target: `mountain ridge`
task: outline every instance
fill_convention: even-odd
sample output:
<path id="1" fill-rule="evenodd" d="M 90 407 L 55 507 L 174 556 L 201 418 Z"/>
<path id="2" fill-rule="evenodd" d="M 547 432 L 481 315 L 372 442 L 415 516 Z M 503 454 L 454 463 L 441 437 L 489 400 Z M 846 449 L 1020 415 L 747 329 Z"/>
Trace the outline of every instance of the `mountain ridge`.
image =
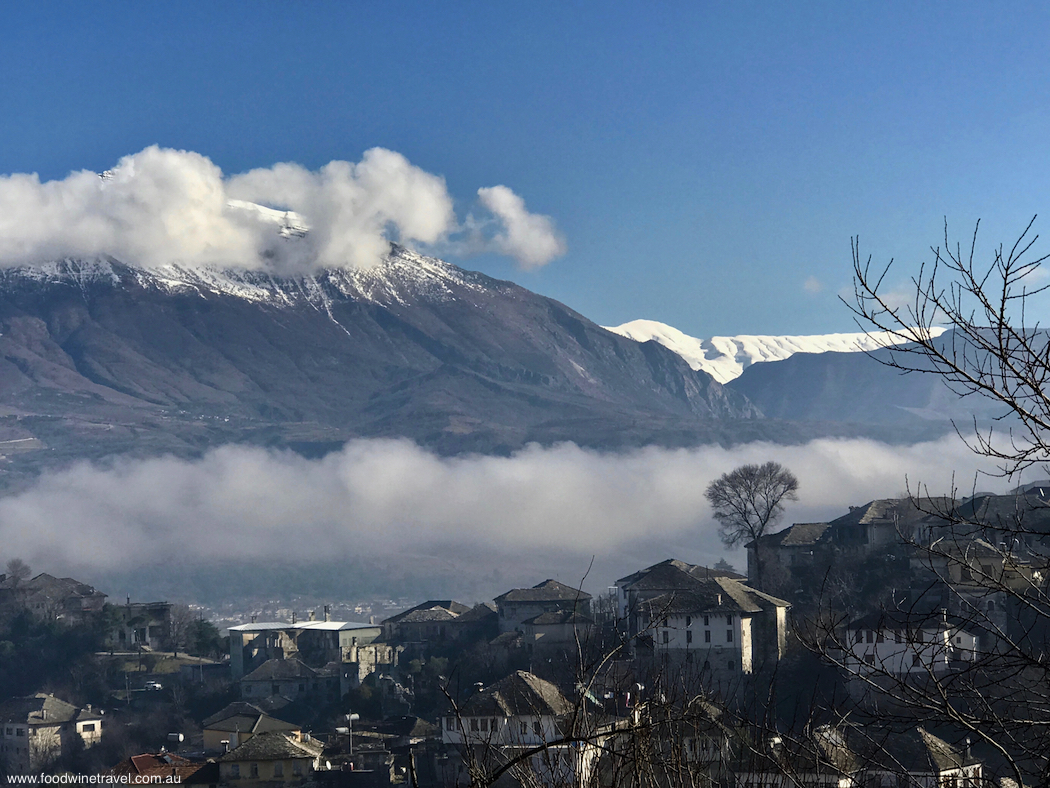
<path id="1" fill-rule="evenodd" d="M 730 439 L 727 424 L 760 420 L 758 408 L 656 342 L 638 343 L 607 331 L 565 305 L 521 287 L 395 246 L 381 265 L 365 270 L 329 270 L 288 277 L 237 269 L 140 268 L 109 258 L 58 261 L 0 272 L 0 440 L 36 437 L 55 452 L 55 458 L 97 457 L 126 452 L 191 454 L 230 440 L 278 446 L 333 447 L 355 437 L 406 437 L 445 454 L 466 451 L 508 453 L 532 441 L 547 443 L 568 440 L 600 449 L 658 443 L 679 445 Z"/>
<path id="2" fill-rule="evenodd" d="M 885 332 L 870 332 L 838 333 L 819 335 L 755 335 L 715 336 L 708 339 L 693 337 L 669 325 L 655 321 L 639 319 L 606 329 L 638 341 L 656 341 L 683 357 L 693 370 L 702 370 L 713 376 L 718 382 L 725 384 L 739 377 L 744 370 L 757 363 L 781 361 L 797 353 L 854 352 L 870 352 L 902 342 L 899 338 Z M 930 333 L 938 337 L 944 329 L 934 328 Z"/>

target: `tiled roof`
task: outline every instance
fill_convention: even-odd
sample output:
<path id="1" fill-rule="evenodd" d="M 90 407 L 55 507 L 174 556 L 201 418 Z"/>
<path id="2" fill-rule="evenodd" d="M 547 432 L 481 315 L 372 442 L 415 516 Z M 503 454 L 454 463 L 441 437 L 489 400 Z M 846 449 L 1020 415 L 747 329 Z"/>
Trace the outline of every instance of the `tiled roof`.
<path id="1" fill-rule="evenodd" d="M 162 752 L 154 754 L 150 753 L 131 756 L 102 774 L 108 776 L 121 777 L 125 776 L 132 778 L 130 782 L 134 785 L 136 777 L 148 777 L 177 778 L 171 782 L 183 783 L 210 764 L 194 762 L 173 753 Z"/>
<path id="2" fill-rule="evenodd" d="M 571 587 L 552 579 L 548 579 L 529 589 L 513 589 L 496 598 L 495 602 L 528 602 L 551 601 L 587 601 L 591 599 L 591 595 L 579 589 Z"/>
<path id="3" fill-rule="evenodd" d="M 519 670 L 486 689 L 480 691 L 465 702 L 460 709 L 462 716 L 529 716 L 546 715 L 557 716 L 571 712 L 573 708 L 571 704 L 555 685 L 528 672 Z"/>
<path id="4" fill-rule="evenodd" d="M 219 758 L 219 762 L 234 762 L 297 759 L 314 759 L 319 756 L 323 749 L 323 744 L 313 739 L 300 741 L 282 732 L 265 732 L 252 737 L 242 744 Z"/>

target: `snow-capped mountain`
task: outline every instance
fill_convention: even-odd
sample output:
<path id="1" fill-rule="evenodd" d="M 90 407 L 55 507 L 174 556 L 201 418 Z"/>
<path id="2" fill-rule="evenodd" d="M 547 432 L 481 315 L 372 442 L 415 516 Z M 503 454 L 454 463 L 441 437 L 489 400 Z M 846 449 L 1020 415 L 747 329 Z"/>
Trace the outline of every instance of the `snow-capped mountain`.
<path id="1" fill-rule="evenodd" d="M 671 351 L 654 344 L 640 344 L 606 331 L 562 304 L 519 287 L 395 246 L 380 264 L 368 269 L 338 269 L 283 277 L 259 271 L 171 266 L 147 269 L 112 259 L 64 260 L 0 271 L 0 441 L 34 438 L 50 448 L 49 462 L 126 451 L 192 452 L 227 441 L 262 442 L 269 446 L 337 445 L 354 436 L 406 437 L 441 451 L 510 452 L 528 443 L 567 440 L 595 447 L 620 447 L 651 443 L 695 443 L 725 436 L 725 423 L 761 416 L 744 396 L 729 391 Z"/>
<path id="2" fill-rule="evenodd" d="M 678 354 L 694 369 L 706 372 L 723 384 L 735 379 L 748 367 L 756 363 L 783 360 L 797 353 L 854 352 L 872 351 L 898 343 L 898 338 L 882 332 L 868 333 L 845 333 L 807 336 L 774 336 L 744 335 L 703 339 L 690 336 L 669 325 L 649 320 L 636 320 L 606 329 L 639 342 L 655 341 Z M 931 333 L 937 337 L 944 329 L 935 329 Z"/>

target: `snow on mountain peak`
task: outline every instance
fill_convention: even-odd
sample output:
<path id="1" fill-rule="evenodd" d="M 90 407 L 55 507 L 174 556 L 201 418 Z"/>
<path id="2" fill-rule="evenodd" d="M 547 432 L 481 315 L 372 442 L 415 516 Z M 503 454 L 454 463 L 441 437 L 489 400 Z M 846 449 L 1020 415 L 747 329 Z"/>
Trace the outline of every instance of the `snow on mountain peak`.
<path id="1" fill-rule="evenodd" d="M 752 363 L 783 360 L 796 353 L 851 352 L 869 351 L 901 342 L 899 338 L 885 332 L 859 333 L 845 333 L 805 336 L 769 336 L 743 335 L 732 337 L 713 337 L 706 340 L 690 336 L 671 326 L 651 320 L 636 320 L 606 329 L 639 342 L 654 340 L 680 355 L 695 370 L 702 370 L 710 374 L 720 383 L 726 383 L 736 378 Z M 932 336 L 940 335 L 946 329 L 931 329 Z"/>

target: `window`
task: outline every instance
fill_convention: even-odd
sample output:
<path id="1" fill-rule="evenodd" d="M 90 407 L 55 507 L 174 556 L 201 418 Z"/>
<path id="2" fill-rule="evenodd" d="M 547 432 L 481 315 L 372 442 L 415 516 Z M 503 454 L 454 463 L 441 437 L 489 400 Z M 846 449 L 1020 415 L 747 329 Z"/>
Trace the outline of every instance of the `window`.
<path id="1" fill-rule="evenodd" d="M 731 614 L 727 614 L 726 617 L 727 625 L 732 625 L 733 623 L 733 615 Z"/>
<path id="2" fill-rule="evenodd" d="M 870 644 L 872 643 L 874 638 L 873 637 L 874 633 L 870 630 L 869 630 L 867 631 L 866 632 L 866 643 Z"/>
<path id="3" fill-rule="evenodd" d="M 489 726 L 489 720 L 486 718 L 482 718 L 480 721 L 480 730 L 483 732 L 488 732 Z"/>
<path id="4" fill-rule="evenodd" d="M 879 630 L 876 634 L 876 643 L 883 643 L 885 639 L 883 631 Z"/>
<path id="5" fill-rule="evenodd" d="M 520 733 L 525 736 L 528 732 L 528 725 L 526 721 L 520 721 Z"/>
<path id="6" fill-rule="evenodd" d="M 540 720 L 533 720 L 533 733 L 537 736 L 542 736 L 542 728 Z"/>
<path id="7" fill-rule="evenodd" d="M 283 761 L 275 761 L 273 767 L 273 777 L 284 777 L 284 765 Z"/>
<path id="8" fill-rule="evenodd" d="M 16 731 L 16 736 L 20 737 L 24 737 L 25 735 L 25 729 L 23 728 L 17 728 Z"/>
<path id="9" fill-rule="evenodd" d="M 903 637 L 901 631 L 895 629 L 894 634 L 895 643 L 900 644 L 903 642 Z"/>
<path id="10" fill-rule="evenodd" d="M 252 763 L 250 767 L 250 774 L 252 778 L 259 778 L 259 763 Z"/>
<path id="11" fill-rule="evenodd" d="M 733 630 L 727 630 L 726 638 L 727 642 L 733 642 Z"/>
<path id="12" fill-rule="evenodd" d="M 240 765 L 234 762 L 231 767 L 230 775 L 232 779 L 240 779 Z"/>
<path id="13" fill-rule="evenodd" d="M 692 621 L 692 617 L 688 615 L 686 617 L 686 627 L 692 626 L 691 625 Z"/>
<path id="14" fill-rule="evenodd" d="M 662 634 L 662 643 L 665 644 L 665 645 L 669 643 L 669 634 L 665 629 Z"/>
<path id="15" fill-rule="evenodd" d="M 293 775 L 298 776 L 302 776 L 302 763 L 299 761 L 293 761 Z"/>
<path id="16" fill-rule="evenodd" d="M 731 671 L 735 669 L 735 665 L 734 661 L 730 660 L 727 664 L 727 669 Z"/>
<path id="17" fill-rule="evenodd" d="M 298 688 L 299 692 L 304 692 L 305 690 L 305 684 L 303 683 L 299 683 Z"/>
<path id="18" fill-rule="evenodd" d="M 710 643 L 711 641 L 711 631 L 709 630 L 705 630 L 704 635 L 704 639 L 705 643 Z"/>
<path id="19" fill-rule="evenodd" d="M 920 664 L 920 657 L 918 653 L 912 655 L 912 666 L 916 666 Z"/>
<path id="20" fill-rule="evenodd" d="M 686 634 L 686 640 L 687 644 L 691 644 L 693 641 L 693 632 L 691 631 L 687 631 Z"/>
<path id="21" fill-rule="evenodd" d="M 957 636 L 955 639 L 955 643 L 957 644 L 961 644 L 962 643 L 962 639 L 961 636 Z"/>
<path id="22" fill-rule="evenodd" d="M 708 615 L 704 615 L 703 618 L 704 622 L 704 626 L 709 626 L 710 624 L 710 616 Z"/>
<path id="23" fill-rule="evenodd" d="M 479 732 L 479 720 L 476 718 L 470 718 L 470 730 L 473 732 Z"/>
<path id="24" fill-rule="evenodd" d="M 93 732 L 97 729 L 95 723 L 85 723 L 82 728 L 82 732 Z"/>
<path id="25" fill-rule="evenodd" d="M 915 641 L 920 644 L 924 642 L 924 634 L 922 630 L 917 630 L 915 633 Z"/>

